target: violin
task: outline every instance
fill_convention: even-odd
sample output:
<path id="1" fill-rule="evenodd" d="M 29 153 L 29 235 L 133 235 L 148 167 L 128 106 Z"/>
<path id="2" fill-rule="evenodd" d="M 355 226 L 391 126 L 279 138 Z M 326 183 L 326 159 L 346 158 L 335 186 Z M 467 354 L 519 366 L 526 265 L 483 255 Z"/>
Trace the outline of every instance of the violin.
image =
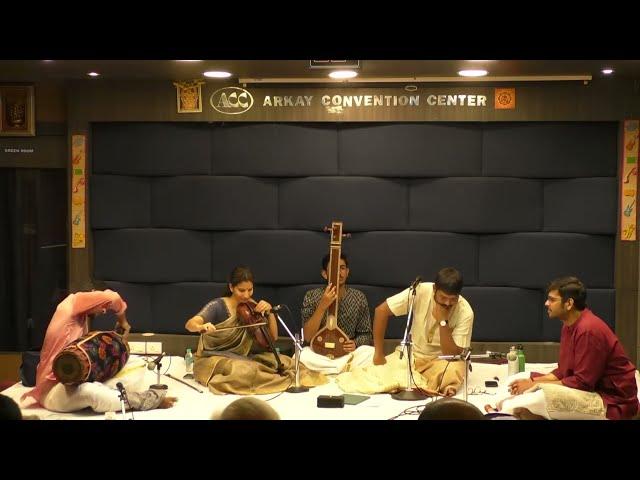
<path id="1" fill-rule="evenodd" d="M 255 306 L 257 305 L 254 301 L 238 303 L 236 311 L 241 324 L 249 327 L 249 331 L 259 345 L 270 350 L 274 355 L 277 366 L 277 370 L 280 374 L 284 371 L 284 367 L 281 362 L 279 355 L 273 344 L 273 340 L 269 331 L 268 325 L 264 325 L 268 317 L 255 311 Z"/>

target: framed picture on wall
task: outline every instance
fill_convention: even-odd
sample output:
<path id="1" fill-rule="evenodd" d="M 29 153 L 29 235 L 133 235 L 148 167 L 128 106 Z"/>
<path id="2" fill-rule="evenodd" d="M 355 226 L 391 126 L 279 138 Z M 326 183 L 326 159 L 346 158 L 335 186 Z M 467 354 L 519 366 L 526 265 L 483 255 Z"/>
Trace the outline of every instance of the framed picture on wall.
<path id="1" fill-rule="evenodd" d="M 34 87 L 27 85 L 0 85 L 0 136 L 35 136 L 35 122 Z"/>
<path id="2" fill-rule="evenodd" d="M 202 112 L 202 96 L 201 85 L 205 83 L 203 80 L 195 80 L 191 81 L 173 82 L 177 90 L 177 113 L 197 113 Z"/>

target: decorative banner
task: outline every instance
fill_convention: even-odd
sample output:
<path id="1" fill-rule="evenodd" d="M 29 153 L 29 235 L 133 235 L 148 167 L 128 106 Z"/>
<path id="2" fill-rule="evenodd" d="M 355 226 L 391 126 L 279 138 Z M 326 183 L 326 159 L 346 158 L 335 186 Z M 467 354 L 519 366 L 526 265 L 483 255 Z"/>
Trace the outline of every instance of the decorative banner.
<path id="1" fill-rule="evenodd" d="M 516 93 L 515 88 L 495 88 L 495 92 L 494 109 L 515 109 L 516 105 Z"/>
<path id="2" fill-rule="evenodd" d="M 85 248 L 86 244 L 86 229 L 85 225 L 86 211 L 86 193 L 85 189 L 86 181 L 85 169 L 86 161 L 86 135 L 72 135 L 72 164 L 71 187 L 71 224 L 72 248 Z"/>
<path id="3" fill-rule="evenodd" d="M 626 120 L 624 123 L 624 131 L 622 155 L 621 183 L 620 194 L 621 198 L 620 223 L 620 233 L 622 241 L 635 241 L 637 237 L 636 235 L 637 225 L 637 186 L 639 139 L 639 127 L 640 121 L 636 120 Z"/>
<path id="4" fill-rule="evenodd" d="M 173 82 L 177 90 L 177 113 L 195 113 L 202 112 L 202 98 L 201 85 L 205 83 L 203 80 L 195 80 L 191 81 Z"/>

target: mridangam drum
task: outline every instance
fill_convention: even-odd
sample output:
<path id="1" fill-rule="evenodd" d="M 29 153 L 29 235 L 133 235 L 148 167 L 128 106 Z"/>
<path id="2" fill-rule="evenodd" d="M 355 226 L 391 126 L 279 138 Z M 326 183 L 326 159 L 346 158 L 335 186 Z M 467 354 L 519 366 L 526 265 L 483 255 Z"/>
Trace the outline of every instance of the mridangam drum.
<path id="1" fill-rule="evenodd" d="M 113 377 L 122 369 L 129 357 L 129 345 L 119 334 L 113 331 L 94 331 L 69 343 L 55 358 L 53 364 L 53 373 L 62 384 L 71 385 L 96 381 L 101 382 Z"/>

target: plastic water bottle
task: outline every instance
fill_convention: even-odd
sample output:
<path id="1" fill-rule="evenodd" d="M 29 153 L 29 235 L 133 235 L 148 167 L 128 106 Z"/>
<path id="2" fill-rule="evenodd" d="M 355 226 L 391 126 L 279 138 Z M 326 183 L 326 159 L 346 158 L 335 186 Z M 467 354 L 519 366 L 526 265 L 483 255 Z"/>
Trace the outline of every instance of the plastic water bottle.
<path id="1" fill-rule="evenodd" d="M 185 360 L 185 371 L 186 373 L 185 378 L 193 378 L 193 366 L 194 360 L 193 355 L 190 348 L 189 347 L 186 351 Z"/>
<path id="2" fill-rule="evenodd" d="M 515 346 L 511 346 L 509 351 L 507 355 L 508 365 L 508 376 L 516 375 L 519 371 L 519 367 L 518 356 Z"/>
<path id="3" fill-rule="evenodd" d="M 517 352 L 519 368 L 519 372 L 524 372 L 525 370 L 526 363 L 525 362 L 525 356 L 523 346 L 522 344 L 518 344 L 517 347 Z"/>

